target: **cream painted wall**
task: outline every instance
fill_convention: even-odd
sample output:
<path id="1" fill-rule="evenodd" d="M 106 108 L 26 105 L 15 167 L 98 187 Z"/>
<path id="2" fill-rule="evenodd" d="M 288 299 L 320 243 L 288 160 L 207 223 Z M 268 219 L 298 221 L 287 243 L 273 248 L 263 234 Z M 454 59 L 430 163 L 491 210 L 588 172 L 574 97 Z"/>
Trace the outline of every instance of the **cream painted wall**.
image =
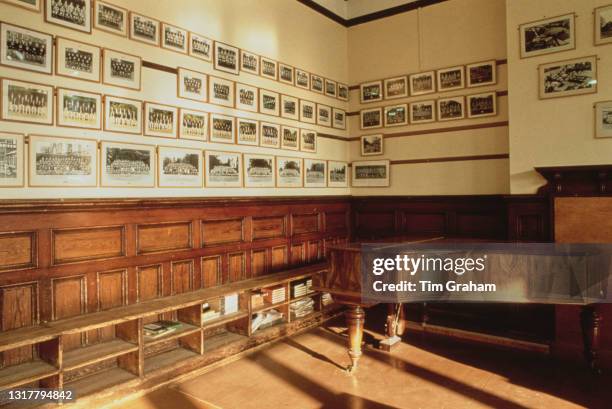
<path id="1" fill-rule="evenodd" d="M 594 114 L 593 105 L 596 101 L 612 100 L 612 45 L 594 46 L 593 37 L 593 8 L 609 4 L 611 0 L 540 0 L 536 2 L 529 0 L 511 0 L 506 3 L 510 94 L 510 172 L 511 190 L 512 194 L 533 193 L 546 182 L 532 168 L 540 166 L 609 164 L 612 159 L 612 139 L 594 139 Z M 598 92 L 594 94 L 544 100 L 538 100 L 538 78 L 537 69 L 539 64 L 587 56 L 598 55 Z M 519 37 L 517 29 L 520 24 L 572 12 L 576 12 L 576 50 L 523 59 L 519 58 Z"/>
<path id="2" fill-rule="evenodd" d="M 279 0 L 177 0 L 171 1 L 113 0 L 115 4 L 207 36 L 342 82 L 347 82 L 347 33 L 345 28 L 295 1 Z M 133 41 L 94 29 L 91 35 L 45 23 L 42 14 L 0 3 L 0 13 L 3 21 L 97 45 L 139 55 L 148 61 L 175 67 L 180 66 L 225 78 L 238 81 L 317 102 L 342 108 L 348 108 L 346 103 L 311 92 L 245 73 L 236 76 L 213 70 L 212 64 L 176 53 Z M 176 76 L 160 71 L 142 68 L 142 92 L 65 78 L 0 67 L 0 76 L 101 93 L 128 97 L 213 112 L 218 112 L 296 126 L 295 121 L 239 111 L 177 98 L 176 93 Z M 64 188 L 40 188 L 0 189 L 0 197 L 4 199 L 31 198 L 178 196 L 334 195 L 350 193 L 350 188 L 287 189 L 205 188 L 201 189 Z M 14 123 L 0 121 L 0 131 L 78 137 L 101 140 L 142 143 L 156 145 L 171 145 L 204 149 L 318 158 L 334 160 L 348 160 L 346 142 L 319 137 L 318 154 L 312 154 L 272 149 L 138 136 L 129 136 L 107 132 Z M 302 123 L 301 127 L 339 136 L 346 136 L 347 132 Z M 321 45 L 321 38 L 325 38 L 325 47 Z"/>

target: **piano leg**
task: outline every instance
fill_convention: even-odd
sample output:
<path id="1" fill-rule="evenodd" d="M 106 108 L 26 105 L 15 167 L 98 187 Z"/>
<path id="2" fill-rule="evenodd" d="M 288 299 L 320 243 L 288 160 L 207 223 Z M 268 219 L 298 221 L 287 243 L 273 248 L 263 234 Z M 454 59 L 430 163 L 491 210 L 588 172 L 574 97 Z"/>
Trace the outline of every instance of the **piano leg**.
<path id="1" fill-rule="evenodd" d="M 581 316 L 581 320 L 585 358 L 592 371 L 596 373 L 600 373 L 601 369 L 599 365 L 599 344 L 602 318 L 601 314 L 598 310 L 596 305 L 588 305 L 582 307 Z"/>
<path id="2" fill-rule="evenodd" d="M 347 369 L 348 373 L 353 373 L 357 368 L 358 361 L 362 353 L 362 344 L 365 316 L 365 311 L 360 305 L 351 305 L 345 314 L 349 338 L 349 349 L 348 353 L 351 360 L 351 365 Z"/>

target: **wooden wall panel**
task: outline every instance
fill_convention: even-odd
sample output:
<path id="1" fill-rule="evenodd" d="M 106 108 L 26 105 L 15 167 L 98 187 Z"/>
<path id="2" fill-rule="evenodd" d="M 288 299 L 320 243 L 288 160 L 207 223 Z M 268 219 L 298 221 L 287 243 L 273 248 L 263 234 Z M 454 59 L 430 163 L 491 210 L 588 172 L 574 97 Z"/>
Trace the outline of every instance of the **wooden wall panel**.
<path id="1" fill-rule="evenodd" d="M 427 234 L 431 233 L 438 234 L 443 234 L 447 229 L 447 218 L 445 213 L 404 213 L 406 230 L 410 234 L 420 234 L 422 233 Z"/>
<path id="2" fill-rule="evenodd" d="M 243 222 L 243 218 L 234 218 L 236 219 L 205 221 L 202 221 L 201 226 L 201 240 L 202 246 L 223 244 L 226 243 L 240 242 L 244 240 Z"/>
<path id="3" fill-rule="evenodd" d="M 211 256 L 209 257 L 203 257 L 201 260 L 201 269 L 203 277 L 202 282 L 204 288 L 213 287 L 222 284 L 222 265 L 221 256 Z"/>
<path id="4" fill-rule="evenodd" d="M 313 214 L 302 214 L 292 215 L 292 235 L 317 232 L 320 230 L 319 217 L 319 213 Z"/>
<path id="5" fill-rule="evenodd" d="M 98 310 L 105 310 L 124 305 L 127 303 L 127 270 L 118 270 L 98 273 L 97 279 L 98 303 Z M 102 328 L 98 333 L 99 341 L 109 340 L 115 337 L 114 325 L 106 328 Z"/>
<path id="6" fill-rule="evenodd" d="M 124 229 L 123 225 L 114 227 L 104 227 L 81 229 L 75 229 L 55 230 L 52 232 L 53 250 L 53 260 L 54 264 L 60 264 L 125 256 Z"/>
<path id="7" fill-rule="evenodd" d="M 348 220 L 349 216 L 348 212 L 326 212 L 325 215 L 325 224 L 326 232 L 331 233 L 347 233 L 349 229 Z"/>
<path id="8" fill-rule="evenodd" d="M 183 293 L 189 291 L 193 289 L 193 260 L 186 260 L 184 261 L 172 262 L 171 267 L 171 282 L 172 294 L 178 294 Z"/>
<path id="9" fill-rule="evenodd" d="M 87 311 L 87 301 L 86 278 L 83 276 L 74 276 L 58 279 L 53 279 L 51 288 L 52 294 L 52 319 L 57 320 L 62 318 L 66 318 L 82 314 Z M 70 350 L 82 345 L 84 334 L 74 334 L 63 337 L 63 344 L 64 350 Z"/>
<path id="10" fill-rule="evenodd" d="M 263 249 L 252 250 L 251 267 L 251 273 L 252 277 L 260 276 L 266 274 L 267 266 L 266 259 L 267 261 L 267 251 L 265 248 Z"/>
<path id="11" fill-rule="evenodd" d="M 276 247 L 273 247 L 271 251 L 271 267 L 273 271 L 276 271 L 283 268 L 287 266 L 288 256 L 287 246 L 280 246 Z"/>
<path id="12" fill-rule="evenodd" d="M 253 217 L 252 221 L 253 237 L 254 240 L 282 237 L 286 234 L 286 216 L 274 216 L 272 217 Z"/>
<path id="13" fill-rule="evenodd" d="M 137 268 L 137 286 L 138 284 L 137 297 L 137 301 L 144 301 L 161 297 L 163 293 L 162 266 L 158 264 L 159 265 L 143 266 Z"/>
<path id="14" fill-rule="evenodd" d="M 395 213 L 392 211 L 364 211 L 355 214 L 356 225 L 360 232 L 367 235 L 378 234 L 394 234 L 395 230 Z"/>
<path id="15" fill-rule="evenodd" d="M 232 282 L 239 281 L 247 278 L 246 269 L 246 255 L 243 251 L 239 253 L 228 254 L 228 271 L 229 281 Z"/>
<path id="16" fill-rule="evenodd" d="M 291 248 L 290 257 L 290 265 L 292 266 L 296 266 L 304 263 L 305 261 L 305 243 L 300 243 L 296 244 L 292 244 Z"/>
<path id="17" fill-rule="evenodd" d="M 15 233 L 0 233 L 0 271 L 20 269 L 28 268 L 36 266 L 36 232 L 17 232 Z"/>
<path id="18" fill-rule="evenodd" d="M 321 259 L 321 243 L 318 241 L 310 241 L 308 242 L 307 253 L 307 261 L 309 262 L 313 262 L 317 261 Z"/>
<path id="19" fill-rule="evenodd" d="M 156 224 L 148 225 L 139 225 L 137 228 L 137 248 L 138 254 L 142 254 L 178 250 L 192 248 L 192 241 L 191 222 L 181 222 L 177 223 Z"/>
<path id="20" fill-rule="evenodd" d="M 38 297 L 36 283 L 25 283 L 12 286 L 7 286 L 0 288 L 0 301 L 1 315 L 0 330 L 5 331 L 33 325 L 37 322 Z M 33 356 L 33 352 L 32 347 L 24 347 L 0 353 L 0 367 L 15 365 L 31 360 Z"/>

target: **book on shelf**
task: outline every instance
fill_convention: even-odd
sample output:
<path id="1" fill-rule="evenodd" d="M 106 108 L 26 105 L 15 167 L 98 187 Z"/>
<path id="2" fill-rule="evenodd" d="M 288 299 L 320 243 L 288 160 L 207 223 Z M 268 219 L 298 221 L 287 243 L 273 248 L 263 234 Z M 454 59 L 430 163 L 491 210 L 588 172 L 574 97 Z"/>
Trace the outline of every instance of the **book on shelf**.
<path id="1" fill-rule="evenodd" d="M 314 311 L 315 305 L 315 301 L 311 298 L 305 298 L 298 301 L 294 302 L 290 304 L 290 310 L 294 317 L 299 318 L 312 314 Z"/>
<path id="2" fill-rule="evenodd" d="M 291 285 L 291 292 L 292 298 L 298 298 L 304 296 L 313 292 L 312 287 L 312 278 L 307 279 L 296 282 Z"/>
<path id="3" fill-rule="evenodd" d="M 239 310 L 239 301 L 238 294 L 236 293 L 234 294 L 226 295 L 224 298 L 224 314 L 233 314 L 238 312 Z"/>
<path id="4" fill-rule="evenodd" d="M 286 293 L 285 286 L 277 286 L 279 287 L 266 288 L 262 290 L 264 301 L 269 304 L 276 304 L 285 301 L 286 297 Z"/>
<path id="5" fill-rule="evenodd" d="M 161 320 L 155 322 L 149 323 L 144 325 L 144 334 L 147 339 L 155 339 L 169 334 L 180 328 L 182 325 L 182 323 L 177 321 Z"/>
<path id="6" fill-rule="evenodd" d="M 333 301 L 332 297 L 330 293 L 324 293 L 321 295 L 321 299 L 323 306 L 327 306 L 333 303 Z"/>
<path id="7" fill-rule="evenodd" d="M 268 327 L 274 325 L 283 321 L 284 314 L 274 309 L 266 311 L 257 313 L 252 317 L 251 324 L 251 329 L 253 333 L 259 329 Z"/>
<path id="8" fill-rule="evenodd" d="M 221 316 L 222 314 L 220 310 L 214 308 L 212 304 L 208 302 L 206 302 L 202 304 L 202 321 L 206 322 L 217 318 Z"/>
<path id="9" fill-rule="evenodd" d="M 263 306 L 264 304 L 264 299 L 263 294 L 259 292 L 256 292 L 251 295 L 251 304 L 252 308 L 258 308 Z"/>

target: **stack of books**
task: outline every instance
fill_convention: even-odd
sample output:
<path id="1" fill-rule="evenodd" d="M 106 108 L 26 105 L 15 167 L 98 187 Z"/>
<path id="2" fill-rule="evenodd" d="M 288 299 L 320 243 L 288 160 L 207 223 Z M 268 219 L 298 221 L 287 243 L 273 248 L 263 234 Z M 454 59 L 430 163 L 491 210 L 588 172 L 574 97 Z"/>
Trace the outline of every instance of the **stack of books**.
<path id="1" fill-rule="evenodd" d="M 292 292 L 292 298 L 298 298 L 303 296 L 307 294 L 307 286 L 306 281 L 303 281 L 292 284 L 291 288 Z"/>
<path id="2" fill-rule="evenodd" d="M 216 319 L 222 315 L 220 311 L 214 308 L 208 302 L 203 304 L 202 305 L 202 321 L 204 322 Z"/>
<path id="3" fill-rule="evenodd" d="M 324 293 L 321 295 L 321 299 L 323 306 L 327 306 L 333 303 L 333 301 L 332 297 L 330 293 Z"/>
<path id="4" fill-rule="evenodd" d="M 175 321 L 162 320 L 144 325 L 144 334 L 146 339 L 154 339 L 159 338 L 173 332 L 182 326 L 182 323 Z"/>
<path id="5" fill-rule="evenodd" d="M 313 282 L 312 278 L 310 278 L 306 280 L 306 285 L 307 293 L 309 294 L 313 292 L 314 290 L 312 288 Z"/>
<path id="6" fill-rule="evenodd" d="M 263 294 L 265 302 L 269 304 L 276 304 L 285 301 L 286 295 L 285 286 L 280 286 L 276 287 L 268 288 L 263 289 Z"/>
<path id="7" fill-rule="evenodd" d="M 233 314 L 238 312 L 239 310 L 238 294 L 229 294 L 231 295 L 226 295 L 224 298 L 224 306 L 223 310 L 224 314 Z"/>
<path id="8" fill-rule="evenodd" d="M 304 317 L 314 312 L 314 300 L 311 298 L 304 298 L 304 299 L 291 303 L 290 308 L 291 312 L 295 318 L 299 318 Z"/>
<path id="9" fill-rule="evenodd" d="M 251 326 L 252 332 L 268 327 L 275 325 L 283 321 L 284 314 L 274 309 L 272 309 L 267 311 L 258 313 L 253 316 L 251 322 Z"/>
<path id="10" fill-rule="evenodd" d="M 252 308 L 258 308 L 263 306 L 264 304 L 264 297 L 262 293 L 260 292 L 253 292 L 251 296 L 251 304 Z"/>

